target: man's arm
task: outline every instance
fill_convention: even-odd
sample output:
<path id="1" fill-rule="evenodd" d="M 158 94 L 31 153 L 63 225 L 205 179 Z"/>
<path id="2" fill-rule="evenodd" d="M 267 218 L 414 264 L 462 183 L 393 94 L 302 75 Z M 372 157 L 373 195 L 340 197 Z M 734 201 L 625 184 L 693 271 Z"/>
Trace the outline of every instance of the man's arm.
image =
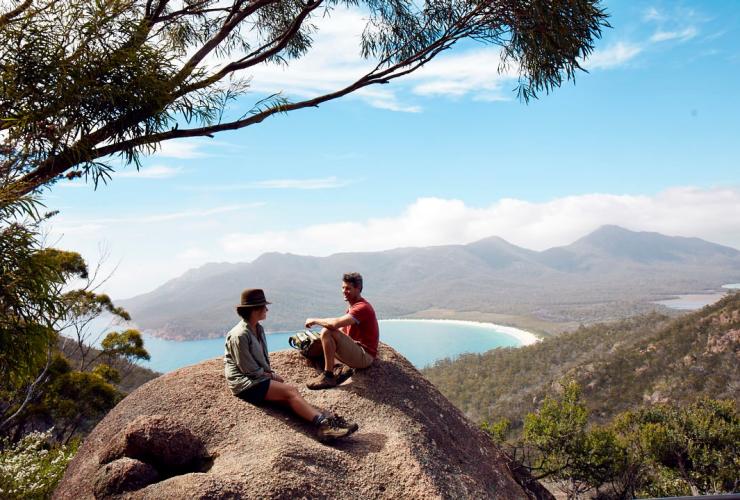
<path id="1" fill-rule="evenodd" d="M 308 318 L 305 323 L 305 328 L 310 328 L 317 325 L 329 329 L 337 330 L 346 326 L 357 323 L 356 319 L 348 313 L 342 316 L 335 318 Z"/>

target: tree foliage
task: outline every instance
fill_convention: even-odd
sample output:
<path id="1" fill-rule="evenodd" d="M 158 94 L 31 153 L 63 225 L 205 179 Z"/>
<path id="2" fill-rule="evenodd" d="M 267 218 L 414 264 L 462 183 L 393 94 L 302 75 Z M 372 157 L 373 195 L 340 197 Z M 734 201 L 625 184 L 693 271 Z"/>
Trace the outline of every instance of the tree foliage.
<path id="1" fill-rule="evenodd" d="M 116 320 L 130 321 L 130 315 L 122 308 L 115 306 L 107 294 L 99 294 L 94 291 L 96 287 L 93 280 L 89 280 L 84 288 L 72 290 L 65 293 L 61 298 L 64 308 L 63 321 L 58 326 L 61 330 L 65 330 L 69 336 L 74 335 L 75 347 L 71 354 L 79 361 L 79 371 L 86 371 L 90 363 L 94 361 L 104 353 L 99 353 L 91 360 L 89 356 L 91 352 L 114 321 L 102 328 L 94 326 L 95 321 L 105 314 Z"/>
<path id="2" fill-rule="evenodd" d="M 79 254 L 44 247 L 40 238 L 39 223 L 44 218 L 18 220 L 10 208 L 0 206 L 0 379 L 3 385 L 16 387 L 38 372 L 46 360 L 48 350 L 56 341 L 55 323 L 65 314 L 65 308 L 61 298 L 63 288 L 71 278 L 87 276 L 87 269 L 84 261 Z"/>
<path id="3" fill-rule="evenodd" d="M 97 358 L 104 357 L 108 364 L 85 362 L 85 355 L 91 348 L 84 344 L 85 325 L 102 314 L 109 313 L 128 320 L 128 313 L 113 304 L 107 295 L 94 293 L 93 281 L 87 280 L 84 288 L 67 290 L 75 279 L 89 279 L 87 265 L 79 254 L 47 247 L 38 225 L 52 214 L 40 215 L 37 210 L 39 204 L 30 198 L 13 199 L 9 195 L 0 201 L 0 233 L 0 431 L 17 441 L 28 430 L 55 427 L 57 435 L 67 440 L 101 418 L 124 395 L 114 386 L 121 381 L 121 374 L 111 364 L 122 366 L 128 373 L 136 361 L 149 358 L 139 331 L 109 332 L 105 339 L 102 351 L 95 351 Z M 77 335 L 79 369 L 75 370 L 57 347 L 64 342 L 59 332 L 74 325 Z"/>
<path id="4" fill-rule="evenodd" d="M 592 50 L 608 17 L 596 0 L 427 0 L 423 2 L 363 0 L 98 0 L 90 3 L 71 0 L 2 0 L 0 10 L 0 175 L 14 171 L 23 174 L 12 179 L 11 191 L 17 195 L 33 191 L 62 177 L 91 176 L 95 183 L 110 177 L 112 155 L 120 155 L 126 163 L 139 164 L 139 154 L 152 152 L 161 141 L 185 137 L 202 136 L 254 125 L 273 115 L 320 104 L 371 85 L 384 84 L 412 72 L 461 40 L 472 40 L 501 47 L 505 63 L 519 68 L 519 96 L 525 101 L 575 78 L 580 63 Z M 257 98 L 249 112 L 235 119 L 223 120 L 229 103 L 249 92 L 249 70 L 263 64 L 288 64 L 310 52 L 317 28 L 313 21 L 346 6 L 361 10 L 367 20 L 358 51 L 376 65 L 346 86 L 302 101 L 291 102 L 277 90 L 268 98 Z"/>
<path id="5" fill-rule="evenodd" d="M 579 498 L 586 494 L 594 494 L 599 498 L 633 498 L 637 496 L 659 497 L 737 492 L 740 487 L 740 449 L 740 418 L 735 401 L 703 398 L 685 406 L 670 404 L 647 405 L 618 415 L 606 425 L 590 425 L 588 411 L 581 396 L 581 390 L 577 383 L 569 382 L 559 396 L 546 398 L 538 411 L 527 415 L 522 438 L 509 441 L 505 444 L 519 461 L 539 478 L 549 478 L 571 498 Z"/>
<path id="6" fill-rule="evenodd" d="M 653 496 L 668 496 L 714 494 L 725 492 L 737 492 L 740 488 L 740 419 L 735 402 L 706 399 L 702 399 L 686 407 L 663 404 L 624 413 L 616 419 L 612 427 L 633 461 L 639 460 L 647 465 L 636 481 L 642 488 L 642 494 Z"/>
<path id="7" fill-rule="evenodd" d="M 614 434 L 607 429 L 596 427 L 588 429 L 588 412 L 581 398 L 581 390 L 577 383 L 571 381 L 564 389 L 563 393 L 558 399 L 546 398 L 538 412 L 529 414 L 525 417 L 523 444 L 533 452 L 526 455 L 531 468 L 541 478 L 550 477 L 557 481 L 561 489 L 571 498 L 575 498 L 593 488 L 598 487 L 612 479 L 616 471 L 624 465 L 625 453 L 618 445 Z"/>
<path id="8" fill-rule="evenodd" d="M 66 442 L 70 439 L 79 431 L 86 432 L 122 399 L 123 395 L 102 375 L 113 375 L 102 371 L 84 372 L 75 370 L 67 363 L 57 362 L 58 368 L 51 379 L 41 399 L 34 409 L 36 416 L 42 415 L 54 423 L 55 434 L 61 442 Z M 60 361 L 65 359 L 59 356 Z"/>

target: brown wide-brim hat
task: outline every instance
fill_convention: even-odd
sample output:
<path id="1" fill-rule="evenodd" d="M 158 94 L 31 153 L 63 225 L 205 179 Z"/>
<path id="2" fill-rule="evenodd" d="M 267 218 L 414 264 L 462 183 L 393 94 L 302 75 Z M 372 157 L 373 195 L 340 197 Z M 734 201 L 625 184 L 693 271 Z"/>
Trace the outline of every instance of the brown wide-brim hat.
<path id="1" fill-rule="evenodd" d="M 236 306 L 237 309 L 251 307 L 257 307 L 267 305 L 272 303 L 267 301 L 263 289 L 245 289 L 241 294 L 241 303 Z"/>

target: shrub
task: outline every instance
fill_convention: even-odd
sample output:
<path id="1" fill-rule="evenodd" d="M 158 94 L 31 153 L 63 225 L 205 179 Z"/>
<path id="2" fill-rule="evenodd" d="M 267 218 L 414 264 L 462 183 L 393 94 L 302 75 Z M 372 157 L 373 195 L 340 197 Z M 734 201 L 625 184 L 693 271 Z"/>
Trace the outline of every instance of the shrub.
<path id="1" fill-rule="evenodd" d="M 4 448 L 0 452 L 0 498 L 15 499 L 38 499 L 49 498 L 77 449 L 78 443 L 74 442 L 68 445 L 51 445 L 52 429 L 45 432 L 33 432 L 28 434 L 16 443 L 11 445 L 7 440 L 2 442 Z"/>

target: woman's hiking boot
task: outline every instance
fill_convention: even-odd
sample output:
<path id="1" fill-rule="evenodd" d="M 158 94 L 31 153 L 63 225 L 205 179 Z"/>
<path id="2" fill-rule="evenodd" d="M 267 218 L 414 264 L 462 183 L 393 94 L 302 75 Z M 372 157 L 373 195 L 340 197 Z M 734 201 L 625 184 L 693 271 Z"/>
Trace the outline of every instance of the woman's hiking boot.
<path id="1" fill-rule="evenodd" d="M 317 435 L 320 442 L 328 442 L 347 437 L 358 430 L 359 426 L 355 423 L 349 423 L 343 418 L 337 415 L 325 417 L 318 426 Z"/>

